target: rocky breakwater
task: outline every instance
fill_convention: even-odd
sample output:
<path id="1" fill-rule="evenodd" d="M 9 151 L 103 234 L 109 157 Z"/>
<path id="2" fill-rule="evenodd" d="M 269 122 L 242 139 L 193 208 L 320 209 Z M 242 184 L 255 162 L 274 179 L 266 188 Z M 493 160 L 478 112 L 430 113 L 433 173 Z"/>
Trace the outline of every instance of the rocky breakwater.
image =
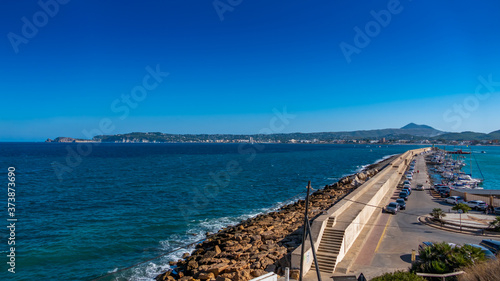
<path id="1" fill-rule="evenodd" d="M 195 250 L 191 254 L 185 253 L 182 260 L 170 263 L 171 267 L 176 265 L 175 270 L 170 270 L 156 277 L 156 281 L 167 280 L 182 280 L 187 281 L 200 280 L 235 281 L 249 280 L 272 271 L 283 276 L 286 267 L 290 267 L 291 259 L 291 253 L 301 244 L 305 206 L 305 200 L 300 200 L 292 204 L 287 205 L 274 212 L 259 215 L 253 218 L 244 221 L 237 225 L 226 228 L 213 235 L 209 235 L 205 241 L 197 245 Z M 323 189 L 315 191 L 310 197 L 309 218 L 313 218 L 332 206 L 343 197 L 348 194 L 378 172 L 377 168 L 370 166 L 368 170 L 343 178 L 333 185 L 327 185 Z M 292 270 L 290 275 L 298 277 L 298 270 Z"/>

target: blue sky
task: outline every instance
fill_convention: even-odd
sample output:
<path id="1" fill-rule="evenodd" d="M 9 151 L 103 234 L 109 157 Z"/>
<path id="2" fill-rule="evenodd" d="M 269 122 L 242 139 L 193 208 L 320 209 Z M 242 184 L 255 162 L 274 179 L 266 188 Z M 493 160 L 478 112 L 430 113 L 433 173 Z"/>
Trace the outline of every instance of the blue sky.
<path id="1" fill-rule="evenodd" d="M 0 141 L 41 141 L 59 136 L 82 137 L 105 131 L 111 134 L 138 131 L 157 131 L 169 133 L 256 133 L 268 127 L 278 111 L 294 115 L 285 125 L 273 130 L 277 132 L 317 132 L 401 127 L 410 122 L 430 125 L 441 130 L 489 132 L 500 129 L 499 99 L 500 85 L 500 34 L 499 1 L 466 2 L 448 1 L 295 1 L 227 0 L 205 1 L 184 0 L 144 1 L 94 1 L 43 0 L 38 1 L 8 1 L 0 13 L 2 39 L 0 46 L 2 97 L 0 116 Z"/>

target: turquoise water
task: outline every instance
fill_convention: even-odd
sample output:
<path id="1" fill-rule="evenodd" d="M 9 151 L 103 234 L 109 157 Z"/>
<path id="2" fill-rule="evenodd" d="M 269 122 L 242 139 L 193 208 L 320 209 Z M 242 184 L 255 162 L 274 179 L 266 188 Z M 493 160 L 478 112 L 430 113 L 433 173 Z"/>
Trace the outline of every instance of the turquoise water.
<path id="1" fill-rule="evenodd" d="M 445 149 L 451 151 L 461 149 L 468 152 L 472 152 L 472 155 L 463 155 L 466 166 L 461 170 L 469 175 L 472 171 L 472 177 L 477 178 L 484 178 L 484 182 L 481 186 L 485 189 L 500 189 L 500 147 L 496 146 L 474 146 L 470 147 L 462 146 L 446 146 Z M 443 148 L 441 145 L 439 148 Z"/>
<path id="2" fill-rule="evenodd" d="M 388 155 L 399 153 L 419 146 L 314 145 L 270 144 L 261 145 L 213 144 L 108 144 L 90 145 L 91 153 L 78 159 L 71 151 L 85 151 L 75 144 L 41 143 L 0 143 L 0 169 L 7 177 L 7 167 L 16 167 L 16 275 L 7 273 L 6 261 L 7 243 L 2 243 L 1 248 L 4 258 L 0 280 L 90 280 L 153 258 L 203 238 L 206 232 L 213 232 L 260 213 L 270 211 L 304 196 L 306 183 L 310 180 L 314 188 L 320 188 Z M 157 274 L 167 269 L 168 260 L 177 260 L 187 248 L 106 277 L 101 280 L 151 280 Z M 500 181 L 497 165 L 500 161 L 500 149 L 496 147 L 479 148 L 487 152 L 476 156 L 485 177 L 485 188 L 497 188 Z M 72 164 L 65 173 L 55 173 L 54 166 Z M 7 241 L 7 232 L 3 226 L 0 241 Z M 7 202 L 6 191 L 0 195 L 2 202 Z M 2 216 L 4 223 L 7 215 L 5 211 Z"/>

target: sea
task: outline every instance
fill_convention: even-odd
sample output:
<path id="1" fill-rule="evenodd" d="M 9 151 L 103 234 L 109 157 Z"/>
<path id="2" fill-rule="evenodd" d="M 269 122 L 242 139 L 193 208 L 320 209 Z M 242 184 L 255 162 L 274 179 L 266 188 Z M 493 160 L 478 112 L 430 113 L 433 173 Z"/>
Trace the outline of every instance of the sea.
<path id="1" fill-rule="evenodd" d="M 169 269 L 168 261 L 177 260 L 211 233 L 262 213 L 270 212 L 304 197 L 309 180 L 314 189 L 319 189 L 386 157 L 423 146 L 411 145 L 258 144 L 219 144 L 63 143 L 0 143 L 0 178 L 4 187 L 0 195 L 2 210 L 0 246 L 1 280 L 133 280 L 152 281 L 156 275 Z M 473 147 L 472 175 L 479 174 L 479 167 L 485 179 L 483 188 L 488 189 L 500 189 L 500 147 Z M 15 273 L 8 272 L 11 250 L 8 241 L 12 236 L 7 219 L 15 218 Z M 8 169 L 14 170 L 15 194 L 8 194 Z M 9 216 L 7 204 L 10 197 L 15 197 L 15 208 L 13 216 Z"/>

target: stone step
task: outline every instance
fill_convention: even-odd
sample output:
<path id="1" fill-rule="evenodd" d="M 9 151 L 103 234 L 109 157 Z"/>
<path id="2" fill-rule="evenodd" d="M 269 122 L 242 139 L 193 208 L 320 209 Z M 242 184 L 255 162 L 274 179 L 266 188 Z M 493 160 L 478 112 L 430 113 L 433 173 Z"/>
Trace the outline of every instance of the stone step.
<path id="1" fill-rule="evenodd" d="M 342 241 L 343 239 L 343 237 L 337 236 L 323 236 L 321 240 L 322 241 L 331 241 L 333 240 L 338 241 Z"/>
<path id="2" fill-rule="evenodd" d="M 320 270 L 320 272 L 328 273 L 332 273 L 335 267 L 330 264 L 320 263 L 318 260 L 318 266 Z M 313 262 L 311 269 L 311 270 L 315 270 L 315 266 Z"/>
<path id="3" fill-rule="evenodd" d="M 327 228 L 326 226 L 325 231 L 332 232 L 336 232 L 343 233 L 346 231 L 342 230 L 339 230 L 334 228 L 328 227 Z"/>
<path id="4" fill-rule="evenodd" d="M 318 249 L 318 251 L 327 253 L 331 253 L 334 254 L 340 250 L 340 246 L 327 246 L 321 247 L 321 245 Z"/>
<path id="5" fill-rule="evenodd" d="M 337 245 L 340 246 L 342 244 L 342 240 L 322 240 L 320 246 L 324 244 L 325 245 L 335 245 L 333 246 Z"/>
<path id="6" fill-rule="evenodd" d="M 328 220 L 326 229 L 324 230 L 318 250 L 317 256 L 319 271 L 327 273 L 333 273 L 334 268 L 335 269 L 337 257 L 341 247 L 344 236 L 344 230 L 332 229 L 335 218 L 329 218 Z M 314 269 L 314 262 L 313 267 Z"/>
<path id="7" fill-rule="evenodd" d="M 343 237 L 344 235 L 344 233 L 339 233 L 335 232 L 325 231 L 323 234 L 323 236 L 334 236 Z"/>
<path id="8" fill-rule="evenodd" d="M 333 262 L 337 260 L 337 256 L 330 256 L 332 257 L 324 256 L 316 256 L 318 257 L 318 261 L 329 263 Z"/>
<path id="9" fill-rule="evenodd" d="M 343 238 L 343 236 L 323 236 L 321 240 L 321 241 L 326 240 L 336 240 L 334 239 L 342 240 Z"/>
<path id="10" fill-rule="evenodd" d="M 321 241 L 320 247 L 322 246 L 327 248 L 334 247 L 340 247 L 342 245 L 341 241 L 337 242 L 329 241 Z"/>
<path id="11" fill-rule="evenodd" d="M 326 240 L 322 240 L 320 244 L 321 247 L 322 245 L 329 246 L 341 246 L 342 244 L 342 240 L 330 241 Z"/>

